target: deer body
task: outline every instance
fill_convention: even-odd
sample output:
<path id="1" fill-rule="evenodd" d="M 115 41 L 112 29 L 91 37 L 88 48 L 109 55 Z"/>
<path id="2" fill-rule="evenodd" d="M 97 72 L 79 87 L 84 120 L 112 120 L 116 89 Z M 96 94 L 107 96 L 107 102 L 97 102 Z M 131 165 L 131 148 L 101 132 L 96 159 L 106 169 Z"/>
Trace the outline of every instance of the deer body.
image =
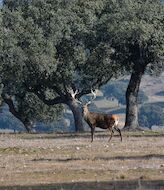
<path id="1" fill-rule="evenodd" d="M 97 127 L 103 129 L 109 129 L 107 130 L 111 131 L 111 135 L 109 139 L 109 141 L 110 141 L 113 135 L 114 131 L 115 130 L 119 132 L 121 140 L 122 142 L 122 137 L 120 129 L 118 127 L 119 119 L 117 115 L 101 113 L 94 112 L 90 112 L 87 105 L 84 105 L 83 108 L 83 112 L 84 120 L 87 122 L 91 129 L 91 143 L 93 140 L 95 129 Z"/>
<path id="2" fill-rule="evenodd" d="M 85 104 L 84 103 L 82 109 L 84 120 L 87 122 L 91 129 L 91 142 L 93 142 L 93 139 L 96 126 L 97 127 L 103 129 L 108 129 L 111 133 L 109 140 L 110 141 L 113 135 L 115 129 L 118 133 L 119 132 L 121 140 L 122 142 L 122 137 L 120 129 L 118 128 L 119 118 L 117 115 L 112 114 L 108 114 L 95 112 L 90 112 L 88 109 L 88 105 L 96 98 L 96 94 L 92 89 L 91 91 L 94 97 L 93 96 L 92 101 L 90 101 Z M 72 98 L 74 99 L 81 104 L 83 103 L 75 98 L 75 97 L 78 92 L 76 89 L 75 93 L 71 93 Z"/>

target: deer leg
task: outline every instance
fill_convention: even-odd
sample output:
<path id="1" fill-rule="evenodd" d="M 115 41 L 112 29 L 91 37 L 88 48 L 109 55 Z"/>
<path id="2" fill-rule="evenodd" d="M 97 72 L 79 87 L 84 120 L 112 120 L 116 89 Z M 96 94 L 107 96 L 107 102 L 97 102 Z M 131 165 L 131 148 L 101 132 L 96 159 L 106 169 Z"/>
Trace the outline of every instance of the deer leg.
<path id="1" fill-rule="evenodd" d="M 114 129 L 118 132 L 119 132 L 121 140 L 122 142 L 122 138 L 121 131 L 117 126 L 114 126 Z"/>
<path id="2" fill-rule="evenodd" d="M 113 129 L 108 129 L 112 132 L 111 133 L 110 137 L 108 141 L 109 143 L 114 133 Z"/>
<path id="3" fill-rule="evenodd" d="M 93 142 L 94 134 L 95 128 L 93 127 L 91 127 L 91 142 Z"/>

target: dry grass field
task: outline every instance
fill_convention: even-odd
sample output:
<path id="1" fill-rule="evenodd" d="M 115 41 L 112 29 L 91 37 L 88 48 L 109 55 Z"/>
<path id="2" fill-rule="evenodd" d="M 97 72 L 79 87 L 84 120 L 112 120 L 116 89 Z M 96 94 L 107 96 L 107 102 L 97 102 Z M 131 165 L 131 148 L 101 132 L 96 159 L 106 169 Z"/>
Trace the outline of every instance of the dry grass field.
<path id="1" fill-rule="evenodd" d="M 157 133 L 147 131 L 141 132 L 122 132 L 123 136 L 123 142 L 120 142 L 119 136 L 115 135 L 109 144 L 106 132 L 97 132 L 93 143 L 90 143 L 90 133 L 78 134 L 0 134 L 0 189 L 6 190 L 11 189 L 17 190 L 18 189 L 40 190 L 45 189 L 57 189 L 61 190 L 70 189 L 84 189 L 136 189 L 164 189 L 164 132 Z"/>

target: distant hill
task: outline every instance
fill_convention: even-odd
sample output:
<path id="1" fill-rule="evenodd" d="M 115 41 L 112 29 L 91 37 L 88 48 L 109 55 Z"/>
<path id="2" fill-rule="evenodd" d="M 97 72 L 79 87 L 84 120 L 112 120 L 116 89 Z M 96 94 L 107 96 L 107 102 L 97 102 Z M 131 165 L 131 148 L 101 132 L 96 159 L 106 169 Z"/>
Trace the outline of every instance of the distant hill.
<path id="1" fill-rule="evenodd" d="M 158 77 L 154 77 L 147 75 L 144 76 L 141 82 L 141 89 L 147 94 L 145 95 L 151 96 L 159 94 L 160 96 L 162 95 L 161 92 L 164 91 L 164 73 L 162 73 L 162 75 Z"/>

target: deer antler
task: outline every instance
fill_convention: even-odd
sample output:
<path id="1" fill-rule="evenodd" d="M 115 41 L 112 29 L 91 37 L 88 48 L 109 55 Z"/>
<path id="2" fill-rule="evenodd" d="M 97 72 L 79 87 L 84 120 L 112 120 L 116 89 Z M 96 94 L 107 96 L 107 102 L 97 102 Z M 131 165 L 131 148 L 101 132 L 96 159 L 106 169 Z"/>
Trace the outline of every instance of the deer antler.
<path id="1" fill-rule="evenodd" d="M 93 91 L 93 89 L 91 89 L 91 93 L 93 94 L 93 98 L 88 102 L 85 104 L 87 105 L 91 104 L 94 99 L 96 98 L 97 90 Z"/>
<path id="2" fill-rule="evenodd" d="M 77 99 L 76 98 L 77 93 L 78 95 L 79 90 L 76 89 L 75 93 L 72 88 L 71 90 L 70 88 L 69 92 L 73 99 L 77 101 L 76 102 L 80 103 L 81 104 L 83 103 Z"/>
<path id="3" fill-rule="evenodd" d="M 78 92 L 77 88 L 75 92 L 71 89 L 69 91 L 73 99 L 75 99 L 75 97 L 78 93 Z"/>
<path id="4" fill-rule="evenodd" d="M 93 95 L 94 96 L 92 100 L 94 100 L 96 98 L 97 94 L 97 90 L 96 88 L 94 92 L 91 88 L 91 92 Z"/>
<path id="5" fill-rule="evenodd" d="M 79 90 L 76 90 L 74 93 L 73 89 L 69 89 L 69 92 L 71 96 L 74 100 L 77 100 L 75 101 L 81 104 L 83 104 L 80 100 L 76 99 L 76 96 L 79 92 Z M 96 98 L 97 90 L 93 91 L 91 88 L 91 93 L 93 94 L 93 98 L 84 105 L 88 105 L 91 104 L 94 99 Z"/>

